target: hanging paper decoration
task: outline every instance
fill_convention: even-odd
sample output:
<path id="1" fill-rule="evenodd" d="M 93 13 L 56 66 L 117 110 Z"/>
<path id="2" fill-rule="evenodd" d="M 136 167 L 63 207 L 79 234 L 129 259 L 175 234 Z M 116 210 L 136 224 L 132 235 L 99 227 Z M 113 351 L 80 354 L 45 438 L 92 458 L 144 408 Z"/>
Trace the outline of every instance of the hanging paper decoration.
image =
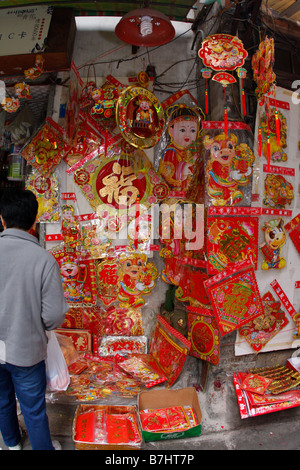
<path id="1" fill-rule="evenodd" d="M 140 307 L 144 305 L 145 301 L 142 296 L 150 294 L 155 285 L 155 281 L 158 277 L 158 270 L 153 262 L 147 262 L 147 257 L 145 254 L 127 250 L 127 252 L 120 254 L 119 259 L 120 268 L 118 275 L 118 292 L 117 296 L 120 306 L 127 308 Z"/>
<path id="2" fill-rule="evenodd" d="M 263 315 L 257 317 L 241 327 L 239 330 L 239 335 L 248 342 L 255 352 L 259 352 L 269 341 L 287 325 L 289 321 L 285 314 L 281 309 L 281 305 L 280 301 L 276 301 L 270 292 L 269 292 L 262 296 L 264 311 Z"/>
<path id="3" fill-rule="evenodd" d="M 253 265 L 249 262 L 241 262 L 236 264 L 234 268 L 225 270 L 221 273 L 216 275 L 204 282 L 208 294 L 213 308 L 216 319 L 218 323 L 221 335 L 223 336 L 239 328 L 260 315 L 264 312 L 262 301 L 258 288 Z"/>
<path id="4" fill-rule="evenodd" d="M 44 63 L 45 61 L 42 55 L 41 54 L 37 54 L 35 58 L 35 65 L 32 67 L 26 70 L 24 70 L 24 74 L 26 79 L 30 79 L 33 80 L 41 76 L 42 73 L 44 73 Z"/>
<path id="5" fill-rule="evenodd" d="M 129 86 L 121 93 L 117 103 L 116 114 L 117 123 L 125 140 L 135 147 L 144 148 L 151 148 L 160 140 L 164 127 L 164 112 L 162 106 L 153 93 L 143 87 Z"/>
<path id="6" fill-rule="evenodd" d="M 205 67 L 201 69 L 202 76 L 205 80 L 205 110 L 206 116 L 209 112 L 209 108 L 208 89 L 208 79 L 211 78 L 211 73 L 212 73 L 211 69 Z"/>
<path id="7" fill-rule="evenodd" d="M 226 89 L 227 85 L 232 84 L 236 82 L 236 79 L 230 74 L 226 72 L 220 72 L 216 74 L 215 74 L 213 78 L 213 80 L 219 83 L 223 86 L 224 94 L 224 132 L 227 137 L 228 127 L 228 121 L 227 108 Z"/>
<path id="8" fill-rule="evenodd" d="M 119 263 L 118 265 L 117 259 L 112 258 L 108 258 L 101 261 L 96 261 L 97 284 L 98 298 L 105 306 L 109 306 L 117 301 L 117 288 L 119 276 L 118 275 Z"/>
<path id="9" fill-rule="evenodd" d="M 73 142 L 80 120 L 79 116 L 80 108 L 80 97 L 82 92 L 83 86 L 83 82 L 81 78 L 78 70 L 74 62 L 72 60 L 71 64 L 70 75 L 66 108 L 65 115 L 65 120 L 63 137 L 68 144 L 72 146 Z"/>
<path id="10" fill-rule="evenodd" d="M 275 85 L 276 76 L 273 71 L 273 67 L 275 58 L 274 53 L 274 40 L 267 37 L 260 43 L 257 52 L 253 55 L 251 63 L 253 72 L 253 78 L 257 85 L 255 92 L 258 100 L 258 104 L 261 108 L 267 101 L 267 94 L 268 96 Z M 270 165 L 271 154 L 270 131 L 268 124 L 266 133 L 267 149 L 267 155 L 268 169 Z M 261 157 L 262 145 L 261 118 L 259 111 L 258 128 L 258 153 Z M 280 146 L 280 131 L 279 124 L 277 121 L 278 117 L 276 108 L 276 135 L 277 145 Z"/>
<path id="11" fill-rule="evenodd" d="M 94 151 L 104 144 L 104 132 L 92 124 L 86 115 L 80 113 L 78 126 L 76 130 L 72 144 L 68 152 L 64 157 L 64 161 L 71 167 L 81 160 L 87 155 Z"/>
<path id="12" fill-rule="evenodd" d="M 262 229 L 264 233 L 265 242 L 260 246 L 260 250 L 261 250 L 265 258 L 263 262 L 261 267 L 264 271 L 272 268 L 281 269 L 286 266 L 286 261 L 284 257 L 280 256 L 282 247 L 286 242 L 286 233 L 284 227 L 284 220 L 280 216 L 279 218 L 268 221 L 263 224 Z"/>
<path id="13" fill-rule="evenodd" d="M 111 245 L 111 241 L 108 237 L 108 232 L 106 228 L 106 221 L 101 218 L 95 218 L 87 222 L 80 224 L 81 236 L 83 250 L 86 252 L 86 256 L 93 259 L 98 259 L 107 256 L 107 250 Z"/>
<path id="14" fill-rule="evenodd" d="M 106 159 L 99 156 L 88 162 L 80 168 L 74 174 L 74 181 L 78 185 L 90 204 L 97 213 L 107 211 L 107 217 L 108 229 L 114 231 L 119 231 L 127 220 L 127 213 L 138 201 L 147 208 L 161 201 L 167 197 L 169 190 L 167 185 L 163 180 L 155 171 L 151 163 L 144 152 L 140 150 L 136 150 L 132 147 L 133 151 L 132 154 L 123 153 Z"/>
<path id="15" fill-rule="evenodd" d="M 44 176 L 49 176 L 60 162 L 69 149 L 69 146 L 63 141 L 63 129 L 54 121 L 51 118 L 47 117 L 45 122 L 37 131 L 23 149 L 21 153 L 22 157 L 31 165 L 35 168 Z"/>
<path id="16" fill-rule="evenodd" d="M 201 113 L 200 109 L 189 107 L 183 104 L 180 104 L 169 107 L 166 112 L 168 118 L 167 123 L 168 141 L 166 146 L 162 151 L 159 166 L 159 172 L 164 178 L 172 192 L 172 196 L 184 197 L 185 193 L 190 185 L 196 160 L 199 153 L 199 142 L 201 127 L 202 129 Z"/>
<path id="17" fill-rule="evenodd" d="M 246 76 L 247 71 L 246 70 L 245 68 L 239 67 L 237 70 L 238 77 L 240 78 L 241 84 L 242 102 L 242 108 L 243 116 L 246 116 L 247 113 L 246 106 L 245 92 L 243 84 L 243 80 Z"/>
<path id="18" fill-rule="evenodd" d="M 38 207 L 37 222 L 45 222 L 49 223 L 58 222 L 60 219 L 59 192 L 59 186 L 57 178 L 55 174 L 46 177 L 42 175 L 35 169 L 29 176 L 26 181 L 25 187 L 30 190 L 35 194 L 38 201 Z"/>
<path id="19" fill-rule="evenodd" d="M 294 189 L 292 184 L 284 177 L 280 174 L 267 174 L 264 183 L 264 197 L 263 202 L 265 206 L 270 207 L 274 209 L 281 209 L 291 204 L 294 198 Z"/>
<path id="20" fill-rule="evenodd" d="M 141 310 L 138 308 L 122 308 L 113 306 L 102 311 L 102 335 L 111 336 L 109 335 L 122 336 L 137 336 L 144 335 L 144 333 Z"/>
<path id="21" fill-rule="evenodd" d="M 4 110 L 5 111 L 9 113 L 13 113 L 17 111 L 20 105 L 20 102 L 18 98 L 12 97 L 6 97 L 2 100 L 1 104 Z"/>
<path id="22" fill-rule="evenodd" d="M 58 247 L 50 251 L 55 258 L 60 268 L 65 298 L 69 305 L 76 307 L 77 306 L 93 306 L 96 304 L 97 296 L 97 289 L 96 280 L 95 265 L 93 260 L 80 260 L 75 253 L 70 253 L 64 248 Z"/>
<path id="23" fill-rule="evenodd" d="M 221 83 L 224 88 L 224 130 L 226 136 L 227 134 L 227 115 L 226 92 L 226 86 L 236 82 L 236 79 L 228 72 L 237 69 L 238 76 L 242 79 L 245 78 L 245 71 L 242 67 L 248 55 L 241 40 L 235 36 L 224 34 L 216 34 L 209 37 L 203 41 L 198 54 L 205 66 L 204 73 L 206 74 L 205 79 L 208 75 L 207 68 L 219 72 L 213 76 L 213 80 Z M 242 108 L 244 116 L 246 115 L 245 98 L 244 91 L 242 85 Z"/>
<path id="24" fill-rule="evenodd" d="M 287 146 L 287 121 L 283 113 L 275 108 L 266 107 L 264 112 L 260 116 L 261 148 L 263 155 L 270 161 L 276 162 L 283 161 L 287 161 L 288 157 L 284 150 Z"/>
<path id="25" fill-rule="evenodd" d="M 183 367 L 190 350 L 191 344 L 187 339 L 168 324 L 166 320 L 159 315 L 157 315 L 157 323 L 151 340 L 150 349 L 150 354 L 155 360 L 159 367 L 166 375 L 169 386 L 172 386 L 178 377 Z"/>
<path id="26" fill-rule="evenodd" d="M 191 343 L 190 355 L 206 361 L 216 365 L 219 363 L 220 344 L 220 335 L 217 323 L 212 311 L 206 308 L 200 308 L 188 307 L 187 319 L 188 321 L 188 338 Z"/>
<path id="27" fill-rule="evenodd" d="M 106 128 L 111 130 L 115 128 L 116 124 L 116 105 L 119 97 L 121 93 L 127 87 L 110 75 L 106 77 L 106 81 L 99 87 L 94 87 L 91 92 L 91 98 L 93 103 L 89 110 L 90 115 L 97 121 L 102 122 Z"/>
<path id="28" fill-rule="evenodd" d="M 31 93 L 30 92 L 30 86 L 24 82 L 21 82 L 14 85 L 14 87 L 16 96 L 21 99 L 23 98 L 27 99 L 31 99 L 32 97 Z"/>
<path id="29" fill-rule="evenodd" d="M 230 132 L 227 136 L 224 132 L 213 136 L 209 135 L 204 135 L 204 146 L 209 152 L 209 157 L 205 168 L 206 184 L 206 191 L 210 203 L 215 206 L 236 205 L 241 203 L 244 199 L 244 193 L 247 186 L 250 185 L 253 169 L 252 167 L 255 160 L 254 154 L 248 145 L 244 143 L 238 143 L 238 138 L 236 134 Z"/>
<path id="30" fill-rule="evenodd" d="M 208 265 L 208 274 L 213 275 L 235 265 L 236 263 L 246 259 L 251 261 L 257 270 L 258 246 L 258 217 L 236 216 L 208 216 L 207 223 L 207 243 Z"/>
<path id="31" fill-rule="evenodd" d="M 293 243 L 295 247 L 299 254 L 300 254 L 300 214 L 299 214 L 293 218 L 290 222 L 285 225 L 285 229 Z"/>
<path id="32" fill-rule="evenodd" d="M 244 48 L 241 40 L 235 36 L 231 36 L 227 34 L 215 34 L 210 36 L 202 42 L 201 48 L 198 52 L 199 57 L 201 58 L 205 66 L 211 68 L 216 71 L 234 70 L 238 67 L 242 67 L 248 54 Z"/>
<path id="33" fill-rule="evenodd" d="M 262 100 L 263 96 L 267 94 L 275 84 L 276 76 L 273 71 L 273 67 L 275 58 L 274 49 L 274 42 L 273 38 L 266 37 L 259 45 L 257 52 L 253 55 L 251 64 L 253 71 L 253 79 L 257 84 L 256 93 L 258 100 Z"/>

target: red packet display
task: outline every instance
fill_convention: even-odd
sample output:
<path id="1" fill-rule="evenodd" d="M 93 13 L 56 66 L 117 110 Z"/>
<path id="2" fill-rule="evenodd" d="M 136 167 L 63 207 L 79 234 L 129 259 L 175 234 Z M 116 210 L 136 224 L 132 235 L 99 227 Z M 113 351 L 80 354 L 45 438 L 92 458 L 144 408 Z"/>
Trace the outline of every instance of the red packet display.
<path id="1" fill-rule="evenodd" d="M 84 330 L 74 329 L 76 330 L 59 328 L 55 330 L 55 331 L 64 335 L 65 336 L 69 337 L 71 339 L 76 350 L 81 353 L 86 352 L 91 352 L 92 348 L 92 336 L 89 330 Z"/>
<path id="2" fill-rule="evenodd" d="M 215 365 L 219 363 L 220 335 L 217 322 L 211 310 L 203 308 L 187 307 L 188 337 L 191 343 L 190 355 L 209 362 Z"/>
<path id="3" fill-rule="evenodd" d="M 123 415 L 111 414 L 107 414 L 106 420 L 107 426 L 107 442 L 111 444 L 113 443 L 116 444 L 124 443 L 128 442 L 128 436 L 127 421 L 125 416 Z"/>
<path id="4" fill-rule="evenodd" d="M 253 267 L 250 262 L 236 263 L 235 268 L 225 270 L 221 273 L 216 275 L 207 281 L 205 281 L 205 286 L 208 292 L 221 335 L 223 336 L 239 328 L 246 323 L 263 314 L 264 311 L 261 297 L 259 292 Z"/>
<path id="5" fill-rule="evenodd" d="M 63 141 L 63 129 L 54 121 L 48 117 L 43 125 L 31 139 L 29 143 L 24 148 L 21 153 L 22 157 L 32 166 L 40 172 L 44 177 L 49 176 L 60 162 L 65 154 L 69 150 L 69 146 Z"/>
<path id="6" fill-rule="evenodd" d="M 244 216 L 240 216 L 236 217 L 232 216 L 208 216 L 207 230 L 208 273 L 212 275 L 231 267 L 243 260 L 250 260 L 257 270 L 258 244 L 258 217 Z"/>
<path id="7" fill-rule="evenodd" d="M 175 381 L 179 375 L 182 369 L 191 346 L 190 341 L 168 324 L 166 320 L 159 315 L 157 315 L 157 322 L 151 341 L 150 350 L 150 354 L 154 359 L 166 376 L 168 381 L 168 385 L 171 386 Z"/>
<path id="8" fill-rule="evenodd" d="M 124 371 L 142 384 L 148 388 L 159 384 L 167 381 L 167 378 L 163 372 L 159 367 L 152 356 L 144 354 L 133 354 L 126 358 L 118 357 L 118 364 Z"/>
<path id="9" fill-rule="evenodd" d="M 132 354 L 146 354 L 147 350 L 147 338 L 144 336 L 102 336 L 98 349 L 99 356 L 112 356 L 119 355 L 117 356 Z"/>
<path id="10" fill-rule="evenodd" d="M 95 431 L 96 421 L 96 413 L 93 411 L 87 411 L 89 412 L 82 413 L 78 415 L 76 423 L 75 435 L 75 439 L 79 441 L 88 442 L 94 442 Z"/>
<path id="11" fill-rule="evenodd" d="M 165 409 L 157 409 L 153 410 L 140 410 L 140 416 L 142 427 L 145 431 L 155 432 L 162 431 L 170 429 L 170 423 Z"/>
<path id="12" fill-rule="evenodd" d="M 239 330 L 240 336 L 245 339 L 254 351 L 258 352 L 278 333 L 288 324 L 288 319 L 285 314 L 280 308 L 281 304 L 278 300 L 277 302 L 269 291 L 262 298 L 264 313 L 242 326 Z"/>
<path id="13" fill-rule="evenodd" d="M 144 334 L 141 309 L 135 308 L 129 309 L 125 308 L 113 307 L 109 307 L 108 309 L 102 311 L 102 335 L 117 335 L 138 336 Z"/>
<path id="14" fill-rule="evenodd" d="M 93 260 L 81 260 L 73 253 L 69 253 L 63 248 L 58 248 L 51 251 L 52 254 L 58 263 L 60 268 L 65 297 L 70 306 L 93 306 L 96 304 L 97 296 L 95 265 Z"/>
<path id="15" fill-rule="evenodd" d="M 248 373 L 241 385 L 241 388 L 250 392 L 256 393 L 260 395 L 264 394 L 267 389 L 272 382 L 274 380 L 255 374 Z"/>

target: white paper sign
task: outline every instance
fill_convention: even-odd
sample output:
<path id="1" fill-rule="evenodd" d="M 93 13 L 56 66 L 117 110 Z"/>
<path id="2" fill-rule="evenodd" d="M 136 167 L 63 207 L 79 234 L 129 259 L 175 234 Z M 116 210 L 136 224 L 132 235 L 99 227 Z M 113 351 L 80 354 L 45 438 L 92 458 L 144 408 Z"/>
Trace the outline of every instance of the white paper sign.
<path id="1" fill-rule="evenodd" d="M 0 56 L 36 53 L 43 51 L 44 42 L 47 37 L 50 23 L 52 17 L 53 7 L 45 6 L 29 6 L 27 7 L 19 7 L 0 10 Z"/>

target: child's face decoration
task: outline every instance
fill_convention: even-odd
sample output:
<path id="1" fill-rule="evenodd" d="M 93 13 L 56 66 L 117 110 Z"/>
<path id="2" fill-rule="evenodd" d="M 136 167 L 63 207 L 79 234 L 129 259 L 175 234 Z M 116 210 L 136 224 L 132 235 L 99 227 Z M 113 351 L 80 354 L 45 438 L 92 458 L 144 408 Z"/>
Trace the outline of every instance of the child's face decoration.
<path id="1" fill-rule="evenodd" d="M 187 120 L 181 119 L 183 120 L 176 120 L 170 128 L 169 131 L 170 135 L 175 143 L 182 147 L 186 148 L 197 138 L 198 126 L 197 122 L 194 120 Z"/>

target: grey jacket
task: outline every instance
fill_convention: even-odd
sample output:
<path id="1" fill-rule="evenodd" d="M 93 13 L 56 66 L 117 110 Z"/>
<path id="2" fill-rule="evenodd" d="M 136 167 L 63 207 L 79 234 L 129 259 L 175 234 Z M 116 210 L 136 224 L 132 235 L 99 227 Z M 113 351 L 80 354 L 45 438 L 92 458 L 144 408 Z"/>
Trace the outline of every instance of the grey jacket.
<path id="1" fill-rule="evenodd" d="M 68 308 L 64 295 L 59 267 L 54 257 L 42 247 L 34 236 L 24 231 L 17 229 L 6 229 L 0 236 L 0 361 L 9 363 L 19 366 L 32 366 L 46 358 L 47 344 L 46 330 L 53 330 L 62 324 Z"/>

